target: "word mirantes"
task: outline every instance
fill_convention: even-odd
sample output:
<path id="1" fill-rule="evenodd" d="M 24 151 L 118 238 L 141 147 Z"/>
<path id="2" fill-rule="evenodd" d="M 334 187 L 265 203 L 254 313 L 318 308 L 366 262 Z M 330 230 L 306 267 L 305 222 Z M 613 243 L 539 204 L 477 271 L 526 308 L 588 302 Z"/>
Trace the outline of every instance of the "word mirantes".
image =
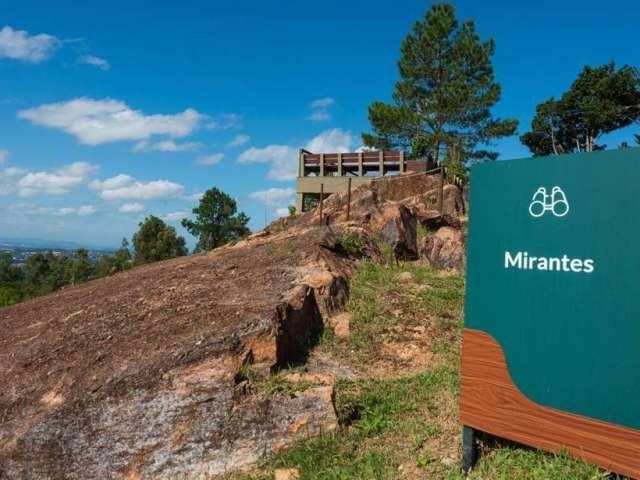
<path id="1" fill-rule="evenodd" d="M 596 267 L 593 259 L 580 259 L 576 258 L 572 259 L 565 255 L 561 257 L 541 257 L 531 256 L 526 252 L 518 252 L 513 256 L 510 251 L 505 251 L 504 260 L 504 269 L 513 268 L 527 270 L 556 271 L 582 273 L 592 273 Z"/>

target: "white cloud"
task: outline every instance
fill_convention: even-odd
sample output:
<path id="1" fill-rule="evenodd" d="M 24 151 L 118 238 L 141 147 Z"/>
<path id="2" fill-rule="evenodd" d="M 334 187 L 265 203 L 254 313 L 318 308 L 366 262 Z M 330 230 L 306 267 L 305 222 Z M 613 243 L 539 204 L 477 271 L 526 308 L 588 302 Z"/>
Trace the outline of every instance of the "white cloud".
<path id="1" fill-rule="evenodd" d="M 137 213 L 141 212 L 145 210 L 145 208 L 144 204 L 138 203 L 126 203 L 122 205 L 121 205 L 118 210 L 123 213 Z"/>
<path id="2" fill-rule="evenodd" d="M 6 161 L 9 156 L 9 154 L 10 152 L 6 150 L 0 150 L 0 165 L 1 165 Z"/>
<path id="3" fill-rule="evenodd" d="M 195 193 L 183 196 L 182 199 L 188 201 L 194 201 L 199 202 L 202 197 L 204 196 L 204 192 L 197 192 Z"/>
<path id="4" fill-rule="evenodd" d="M 189 212 L 183 211 L 174 211 L 176 212 L 171 212 L 160 216 L 161 219 L 170 222 L 180 221 L 183 218 L 187 217 L 189 214 Z"/>
<path id="5" fill-rule="evenodd" d="M 326 97 L 315 100 L 310 103 L 310 108 L 312 111 L 309 117 L 310 120 L 317 121 L 326 121 L 331 119 L 331 116 L 329 112 L 329 107 L 335 103 L 334 99 L 330 97 Z"/>
<path id="6" fill-rule="evenodd" d="M 242 115 L 231 113 L 227 114 L 219 115 L 211 119 L 205 126 L 206 129 L 213 130 L 225 130 L 233 128 L 242 128 Z"/>
<path id="7" fill-rule="evenodd" d="M 238 163 L 268 163 L 270 167 L 266 177 L 271 179 L 284 181 L 296 179 L 298 169 L 298 161 L 299 149 L 288 145 L 269 145 L 262 148 L 250 148 L 241 153 L 238 158 Z M 349 151 L 354 141 L 353 137 L 350 132 L 346 132 L 336 128 L 324 131 L 307 143 L 304 148 L 310 151 L 320 153 L 344 153 Z"/>
<path id="8" fill-rule="evenodd" d="M 89 187 L 94 190 L 112 190 L 116 189 L 121 188 L 134 182 L 133 177 L 125 174 L 120 174 L 103 181 L 94 180 L 90 183 Z"/>
<path id="9" fill-rule="evenodd" d="M 15 193 L 17 180 L 16 181 L 16 177 L 23 175 L 27 172 L 25 169 L 18 167 L 9 167 L 0 171 L 0 196 L 6 196 Z"/>
<path id="10" fill-rule="evenodd" d="M 226 147 L 231 148 L 236 147 L 244 145 L 250 141 L 250 139 L 249 135 L 243 134 L 239 134 L 234 137 L 234 139 L 227 143 Z"/>
<path id="11" fill-rule="evenodd" d="M 329 97 L 323 97 L 325 98 L 317 99 L 311 102 L 310 107 L 311 108 L 313 109 L 318 108 L 322 108 L 327 107 L 332 105 L 336 102 L 333 98 Z"/>
<path id="12" fill-rule="evenodd" d="M 43 34 L 31 35 L 27 31 L 14 30 L 9 26 L 5 26 L 0 32 L 0 58 L 6 58 L 23 61 L 29 63 L 39 63 L 50 57 L 63 43 L 54 36 L 42 33 Z"/>
<path id="13" fill-rule="evenodd" d="M 318 122 L 327 121 L 331 119 L 331 115 L 329 113 L 326 109 L 321 109 L 311 113 L 309 117 L 308 117 L 310 120 Z"/>
<path id="14" fill-rule="evenodd" d="M 127 140 L 145 140 L 154 135 L 164 135 L 175 138 L 187 136 L 193 132 L 205 116 L 193 109 L 189 108 L 180 113 L 167 115 L 161 114 L 145 115 L 142 111 L 132 109 L 122 101 L 111 99 L 96 100 L 82 97 L 68 101 L 43 105 L 18 112 L 18 116 L 40 126 L 61 130 L 76 137 L 83 144 L 94 145 Z"/>
<path id="15" fill-rule="evenodd" d="M 28 197 L 40 195 L 60 195 L 69 193 L 72 189 L 87 181 L 89 176 L 93 175 L 98 171 L 99 167 L 85 162 L 75 162 L 50 172 L 38 171 L 40 172 L 28 172 L 17 181 L 14 189 L 20 197 Z M 13 173 L 19 175 L 25 172 L 18 169 Z M 10 170 L 12 169 L 6 169 L 5 173 Z"/>
<path id="16" fill-rule="evenodd" d="M 345 132 L 337 128 L 324 131 L 315 137 L 304 148 L 312 152 L 323 153 L 342 153 L 349 152 L 353 145 L 354 139 L 350 132 Z"/>
<path id="17" fill-rule="evenodd" d="M 296 190 L 292 188 L 271 188 L 267 190 L 253 192 L 249 194 L 249 197 L 262 203 L 266 206 L 272 208 L 285 207 L 290 204 L 294 203 Z"/>
<path id="18" fill-rule="evenodd" d="M 200 146 L 200 142 L 181 143 L 177 143 L 173 140 L 166 140 L 155 142 L 150 142 L 143 140 L 136 144 L 133 149 L 136 152 L 147 152 L 151 151 L 174 152 L 192 151 L 196 149 Z"/>
<path id="19" fill-rule="evenodd" d="M 92 205 L 85 205 L 78 207 L 61 207 L 57 208 L 40 206 L 32 204 L 15 204 L 9 206 L 9 210 L 13 213 L 25 215 L 41 215 L 68 216 L 72 215 L 83 216 L 89 216 L 95 214 L 98 210 Z"/>
<path id="20" fill-rule="evenodd" d="M 289 216 L 290 213 L 288 208 L 286 207 L 282 207 L 275 210 L 275 216 L 279 218 L 281 217 L 285 217 Z"/>
<path id="21" fill-rule="evenodd" d="M 101 198 L 105 200 L 134 199 L 147 200 L 172 198 L 179 197 L 183 192 L 184 188 L 182 185 L 166 180 L 158 180 L 147 182 L 138 181 L 127 175 L 121 174 L 103 181 L 94 181 L 90 183 L 89 187 L 94 190 L 98 191 Z"/>
<path id="22" fill-rule="evenodd" d="M 9 167 L 3 170 L 0 170 L 0 178 L 6 178 L 18 176 L 27 173 L 27 170 L 23 168 L 19 167 Z"/>
<path id="23" fill-rule="evenodd" d="M 94 66 L 104 71 L 108 71 L 111 67 L 109 62 L 105 59 L 92 55 L 83 55 L 78 58 L 78 63 L 90 65 Z"/>
<path id="24" fill-rule="evenodd" d="M 220 162 L 224 157 L 224 153 L 216 153 L 199 157 L 195 162 L 197 165 L 204 166 L 211 166 L 216 164 Z"/>
<path id="25" fill-rule="evenodd" d="M 287 145 L 268 145 L 267 147 L 261 148 L 254 147 L 242 152 L 238 158 L 238 162 L 243 163 L 269 163 L 270 167 L 266 177 L 276 180 L 291 180 L 296 178 L 298 169 L 297 163 L 298 161 L 298 149 Z"/>

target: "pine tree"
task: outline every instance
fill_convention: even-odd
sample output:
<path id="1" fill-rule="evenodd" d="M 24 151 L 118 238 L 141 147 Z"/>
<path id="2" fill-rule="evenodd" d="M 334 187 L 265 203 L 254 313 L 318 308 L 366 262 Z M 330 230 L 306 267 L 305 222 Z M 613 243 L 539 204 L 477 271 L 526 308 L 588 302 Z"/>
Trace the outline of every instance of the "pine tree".
<path id="1" fill-rule="evenodd" d="M 503 120 L 493 119 L 490 109 L 500 100 L 501 88 L 495 81 L 491 58 L 495 49 L 493 40 L 481 42 L 472 19 L 459 24 L 453 7 L 448 4 L 435 4 L 426 14 L 424 20 L 415 22 L 412 31 L 403 41 L 398 66 L 401 79 L 396 84 L 392 104 L 376 101 L 369 107 L 368 116 L 374 133 L 363 133 L 362 138 L 365 145 L 379 149 L 410 149 L 414 157 L 428 156 L 433 164 L 439 164 L 448 147 L 457 146 L 462 161 L 496 159 L 498 154 L 484 149 L 495 139 L 514 134 L 518 124 L 516 119 Z"/>
<path id="2" fill-rule="evenodd" d="M 237 205 L 234 199 L 217 188 L 211 188 L 205 192 L 201 199 L 198 207 L 193 209 L 192 213 L 196 216 L 196 220 L 183 219 L 181 223 L 184 228 L 198 239 L 195 252 L 207 251 L 247 235 L 251 232 L 246 225 L 250 219 L 243 212 L 237 213 Z"/>

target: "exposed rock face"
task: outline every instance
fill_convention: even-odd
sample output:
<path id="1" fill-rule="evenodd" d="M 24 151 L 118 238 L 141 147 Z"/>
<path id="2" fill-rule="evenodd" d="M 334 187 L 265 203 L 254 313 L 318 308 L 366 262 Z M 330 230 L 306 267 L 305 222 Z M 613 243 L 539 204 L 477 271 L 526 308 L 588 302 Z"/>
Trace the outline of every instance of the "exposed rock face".
<path id="1" fill-rule="evenodd" d="M 466 263 L 465 236 L 460 230 L 448 226 L 444 226 L 439 229 L 433 234 L 426 237 L 424 247 L 424 255 L 431 265 L 439 269 L 451 269 L 459 271 L 464 271 Z"/>
<path id="2" fill-rule="evenodd" d="M 310 389 L 299 396 L 272 398 L 236 386 L 236 372 L 245 360 L 273 368 L 303 359 L 310 341 L 323 327 L 321 312 L 344 298 L 351 261 L 329 250 L 339 235 L 322 227 L 251 240 L 206 254 L 146 266 L 0 310 L 0 381 L 5 387 L 0 392 L 0 478 L 33 479 L 199 478 L 251 463 L 266 452 L 276 450 L 301 438 L 337 428 L 330 387 L 321 391 Z"/>
<path id="3" fill-rule="evenodd" d="M 381 216 L 373 226 L 374 231 L 378 231 L 384 241 L 392 247 L 396 258 L 404 260 L 412 260 L 418 258 L 417 237 L 416 228 L 417 226 L 416 217 L 411 214 L 408 208 L 403 205 L 393 205 L 388 207 L 383 211 Z"/>

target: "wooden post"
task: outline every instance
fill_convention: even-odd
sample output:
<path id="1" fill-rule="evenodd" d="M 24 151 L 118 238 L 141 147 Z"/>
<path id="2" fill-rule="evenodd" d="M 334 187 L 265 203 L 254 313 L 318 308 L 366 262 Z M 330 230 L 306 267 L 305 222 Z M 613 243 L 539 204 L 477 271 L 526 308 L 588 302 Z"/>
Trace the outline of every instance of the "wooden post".
<path id="1" fill-rule="evenodd" d="M 322 225 L 323 223 L 323 205 L 324 189 L 324 185 L 322 182 L 320 185 L 320 198 L 319 209 L 320 207 L 319 214 L 319 224 Z"/>
<path id="2" fill-rule="evenodd" d="M 303 177 L 306 176 L 305 165 L 305 153 L 304 155 L 302 148 L 299 152 L 299 177 Z"/>
<path id="3" fill-rule="evenodd" d="M 364 176 L 363 158 L 363 154 L 364 153 L 360 152 L 358 154 L 358 176 Z"/>
<path id="4" fill-rule="evenodd" d="M 439 175 L 439 180 L 438 201 L 438 210 L 441 216 L 443 213 L 443 203 L 444 175 L 444 168 L 440 166 Z"/>
<path id="5" fill-rule="evenodd" d="M 342 152 L 337 154 L 338 170 L 338 175 L 339 177 L 343 176 Z"/>
<path id="6" fill-rule="evenodd" d="M 346 220 L 349 221 L 350 217 L 350 213 L 351 193 L 351 180 L 352 180 L 349 176 L 348 181 L 348 188 L 347 203 L 347 207 Z"/>
<path id="7" fill-rule="evenodd" d="M 320 175 L 321 177 L 325 176 L 325 170 L 324 155 L 322 152 L 320 155 Z"/>
<path id="8" fill-rule="evenodd" d="M 384 176 L 384 152 L 382 149 L 379 153 L 379 174 L 380 176 Z"/>
<path id="9" fill-rule="evenodd" d="M 400 173 L 404 173 L 405 169 L 404 156 L 405 152 L 404 151 L 400 151 L 399 167 Z"/>

